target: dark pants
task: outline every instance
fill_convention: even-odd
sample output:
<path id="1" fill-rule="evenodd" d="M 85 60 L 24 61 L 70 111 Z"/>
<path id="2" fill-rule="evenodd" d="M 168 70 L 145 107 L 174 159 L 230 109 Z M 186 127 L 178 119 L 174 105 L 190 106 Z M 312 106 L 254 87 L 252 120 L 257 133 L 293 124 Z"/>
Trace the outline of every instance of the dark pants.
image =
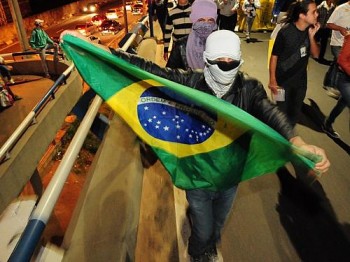
<path id="1" fill-rule="evenodd" d="M 334 57 L 334 61 L 337 61 L 339 54 L 341 50 L 341 46 L 331 46 L 331 51 Z"/>
<path id="2" fill-rule="evenodd" d="M 216 242 L 220 241 L 221 234 L 221 230 L 223 227 L 228 214 L 231 209 L 236 192 L 238 186 L 235 186 L 227 190 L 220 192 L 216 192 L 200 189 L 186 191 L 186 196 L 189 204 L 191 221 L 192 225 L 191 235 L 189 239 L 188 252 L 191 256 L 198 256 L 203 254 L 207 251 L 216 246 Z"/>
<path id="3" fill-rule="evenodd" d="M 237 13 L 234 14 L 230 16 L 219 15 L 219 29 L 222 30 L 229 30 L 234 32 L 236 26 L 237 20 Z"/>
<path id="4" fill-rule="evenodd" d="M 339 90 L 341 94 L 340 98 L 338 99 L 337 103 L 330 113 L 329 117 L 327 119 L 327 124 L 331 125 L 344 109 L 346 107 L 350 108 L 350 76 L 345 73 L 341 71 L 338 74 L 337 83 L 337 87 Z"/>
<path id="5" fill-rule="evenodd" d="M 281 85 L 285 90 L 285 101 L 283 102 L 277 102 L 279 109 L 285 113 L 287 117 L 290 121 L 293 126 L 295 126 L 298 121 L 300 112 L 301 112 L 302 107 L 304 99 L 306 95 L 307 86 L 305 80 L 305 83 L 300 83 L 301 80 L 297 81 L 299 80 L 294 78 L 289 80 L 285 83 Z"/>
<path id="6" fill-rule="evenodd" d="M 252 28 L 254 22 L 255 16 L 251 17 L 246 16 L 246 32 L 247 36 L 249 36 L 251 32 L 251 28 Z"/>
<path id="7" fill-rule="evenodd" d="M 164 38 L 165 30 L 167 16 L 167 13 L 165 12 L 161 13 L 157 11 L 156 13 L 159 24 L 160 25 L 163 36 Z"/>
<path id="8" fill-rule="evenodd" d="M 331 34 L 331 30 L 327 28 L 320 28 L 316 34 L 316 42 L 317 40 L 320 44 L 320 51 L 319 58 L 317 58 L 321 60 L 324 59 L 324 54 L 325 56 L 326 49 L 328 45 L 328 40 Z"/>
<path id="9" fill-rule="evenodd" d="M 46 51 L 49 49 L 54 49 L 54 61 L 55 73 L 57 73 L 57 69 L 58 55 L 58 47 L 55 45 L 51 44 L 47 44 L 45 47 L 39 50 L 40 51 L 39 55 L 41 59 L 41 61 L 44 72 L 45 75 L 49 75 L 49 71 L 48 66 L 46 60 Z"/>
<path id="10" fill-rule="evenodd" d="M 0 65 L 0 72 L 1 76 L 6 78 L 11 79 L 11 75 L 9 70 L 8 69 L 5 65 Z"/>

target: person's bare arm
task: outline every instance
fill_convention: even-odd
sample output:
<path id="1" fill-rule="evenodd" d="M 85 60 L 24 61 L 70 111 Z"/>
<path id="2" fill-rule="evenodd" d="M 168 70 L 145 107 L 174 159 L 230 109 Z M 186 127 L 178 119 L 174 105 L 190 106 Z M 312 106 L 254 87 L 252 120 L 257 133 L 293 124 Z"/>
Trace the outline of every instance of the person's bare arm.
<path id="1" fill-rule="evenodd" d="M 276 78 L 276 70 L 278 57 L 274 55 L 271 55 L 270 59 L 269 68 L 269 77 L 270 77 L 268 86 L 270 90 L 271 90 L 273 94 L 277 94 L 278 84 Z"/>
<path id="2" fill-rule="evenodd" d="M 310 46 L 310 53 L 313 58 L 319 58 L 320 48 L 315 39 L 315 36 L 316 32 L 320 29 L 320 25 L 321 24 L 317 23 L 314 25 L 309 27 L 308 34 L 309 32 Z"/>
<path id="3" fill-rule="evenodd" d="M 338 25 L 337 25 L 333 23 L 328 23 L 327 22 L 326 27 L 332 30 L 339 31 L 344 37 L 347 33 L 347 29 Z"/>
<path id="4" fill-rule="evenodd" d="M 300 148 L 301 149 L 314 154 L 321 156 L 321 160 L 315 164 L 315 171 L 320 173 L 324 173 L 327 172 L 330 166 L 330 161 L 329 161 L 325 152 L 324 149 L 320 148 L 316 146 L 307 144 L 300 136 L 292 137 L 289 141 L 295 146 Z"/>

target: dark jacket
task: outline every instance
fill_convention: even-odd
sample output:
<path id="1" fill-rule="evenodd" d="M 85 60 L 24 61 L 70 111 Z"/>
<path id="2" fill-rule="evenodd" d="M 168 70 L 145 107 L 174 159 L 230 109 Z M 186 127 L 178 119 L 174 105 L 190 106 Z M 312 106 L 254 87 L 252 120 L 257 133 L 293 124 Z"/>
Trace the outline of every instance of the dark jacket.
<path id="1" fill-rule="evenodd" d="M 186 70 L 190 68 L 187 61 L 186 52 L 186 48 L 187 44 L 188 36 L 186 36 L 181 38 L 177 41 L 174 44 L 168 60 L 166 66 L 167 67 L 175 69 L 176 68 L 180 68 Z"/>
<path id="2" fill-rule="evenodd" d="M 254 78 L 249 77 L 248 75 L 240 71 L 237 75 L 235 80 L 228 93 L 223 96 L 222 99 L 227 101 L 247 112 L 277 131 L 288 140 L 295 136 L 293 128 L 283 113 L 274 105 L 268 100 L 267 95 L 260 81 Z M 215 96 L 214 92 L 212 90 L 207 84 L 202 71 L 197 71 L 177 69 L 163 68 L 149 61 L 147 61 L 137 56 L 120 51 L 112 50 L 111 51 L 116 55 L 144 70 L 153 74 L 181 84 Z"/>

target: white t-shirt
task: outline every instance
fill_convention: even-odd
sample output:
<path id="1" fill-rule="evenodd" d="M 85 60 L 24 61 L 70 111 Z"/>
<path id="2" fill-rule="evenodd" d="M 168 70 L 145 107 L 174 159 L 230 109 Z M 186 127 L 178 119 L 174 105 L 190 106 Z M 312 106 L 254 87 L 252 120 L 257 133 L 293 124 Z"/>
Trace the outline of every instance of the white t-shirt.
<path id="1" fill-rule="evenodd" d="M 336 8 L 328 20 L 327 23 L 332 23 L 342 27 L 347 28 L 347 30 L 350 30 L 350 6 L 349 2 L 346 2 Z M 332 33 L 330 45 L 333 46 L 341 46 L 343 45 L 344 37 L 339 31 L 332 30 Z"/>
<path id="2" fill-rule="evenodd" d="M 234 14 L 231 10 L 234 8 L 236 11 L 239 7 L 239 1 L 237 0 L 228 0 L 225 2 L 222 0 L 216 0 L 217 6 L 219 10 L 220 8 L 220 15 L 223 15 L 228 17 L 233 15 Z"/>

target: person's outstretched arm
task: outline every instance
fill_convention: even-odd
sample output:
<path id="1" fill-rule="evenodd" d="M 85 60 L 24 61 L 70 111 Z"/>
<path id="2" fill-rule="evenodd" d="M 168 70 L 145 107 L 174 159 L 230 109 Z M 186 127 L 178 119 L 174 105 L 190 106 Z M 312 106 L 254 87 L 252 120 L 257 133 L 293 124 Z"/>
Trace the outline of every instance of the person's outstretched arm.
<path id="1" fill-rule="evenodd" d="M 292 144 L 300 148 L 301 149 L 317 155 L 321 156 L 321 160 L 315 164 L 315 171 L 320 173 L 324 173 L 327 172 L 330 166 L 330 162 L 324 150 L 324 149 L 318 147 L 314 145 L 310 145 L 305 142 L 300 136 L 295 136 L 289 140 Z"/>

